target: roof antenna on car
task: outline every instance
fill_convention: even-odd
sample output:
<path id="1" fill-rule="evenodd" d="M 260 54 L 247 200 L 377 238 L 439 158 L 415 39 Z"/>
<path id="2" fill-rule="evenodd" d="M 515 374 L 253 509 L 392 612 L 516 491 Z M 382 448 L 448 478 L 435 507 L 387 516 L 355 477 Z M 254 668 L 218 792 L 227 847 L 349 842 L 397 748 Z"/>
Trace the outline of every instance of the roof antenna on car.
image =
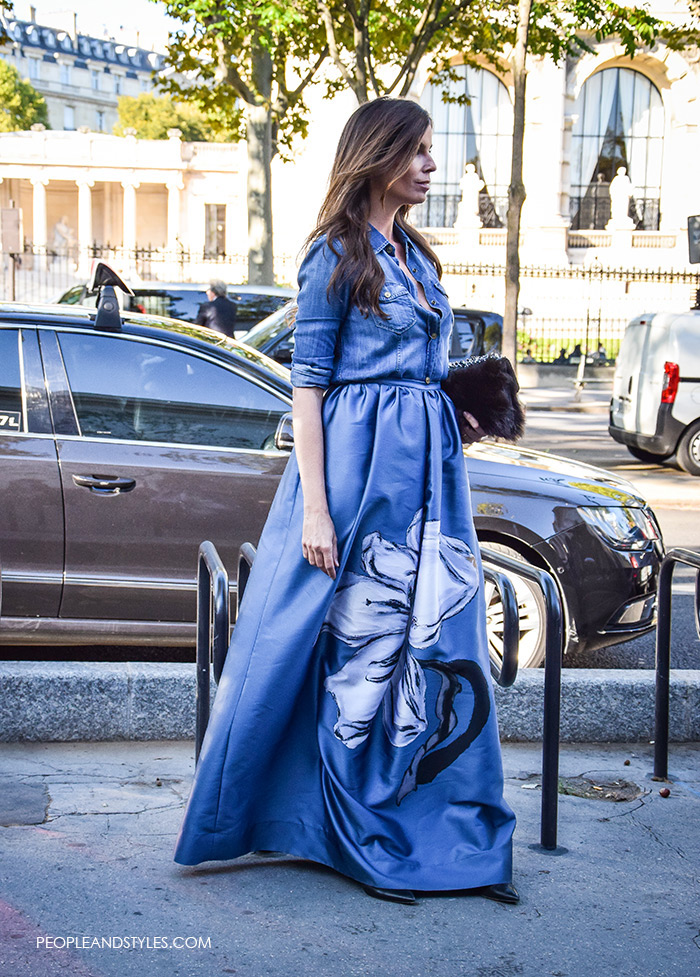
<path id="1" fill-rule="evenodd" d="M 94 328 L 109 331 L 120 331 L 122 326 L 119 303 L 116 296 L 115 287 L 120 288 L 125 294 L 133 295 L 132 290 L 127 286 L 116 272 L 103 262 L 98 262 L 95 267 L 88 288 L 89 293 L 99 293 Z"/>

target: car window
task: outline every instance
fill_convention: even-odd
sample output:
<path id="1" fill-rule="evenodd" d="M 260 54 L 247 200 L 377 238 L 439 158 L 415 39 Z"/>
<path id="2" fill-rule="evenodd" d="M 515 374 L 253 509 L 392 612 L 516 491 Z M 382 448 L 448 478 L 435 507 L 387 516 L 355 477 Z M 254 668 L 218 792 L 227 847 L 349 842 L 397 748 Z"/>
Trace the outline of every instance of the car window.
<path id="1" fill-rule="evenodd" d="M 289 301 L 288 296 L 284 296 L 271 294 L 241 293 L 230 291 L 229 298 L 236 303 L 237 311 L 237 320 L 244 323 L 248 321 L 256 323 L 275 311 Z"/>
<path id="2" fill-rule="evenodd" d="M 492 351 L 500 352 L 502 341 L 502 328 L 499 322 L 495 321 L 489 324 L 485 329 L 484 334 L 484 353 Z"/>
<path id="3" fill-rule="evenodd" d="M 20 433 L 26 430 L 22 401 L 22 395 L 18 330 L 1 330 L 0 335 L 0 433 Z"/>
<path id="4" fill-rule="evenodd" d="M 475 326 L 475 322 L 469 318 L 455 313 L 455 319 L 453 336 L 453 340 L 458 339 L 460 349 L 458 355 L 465 356 L 470 356 L 474 350 Z M 456 344 L 453 341 L 453 350 Z M 450 355 L 455 355 L 452 350 Z"/>
<path id="5" fill-rule="evenodd" d="M 76 285 L 67 290 L 59 299 L 59 304 L 81 304 L 85 290 L 85 285 Z"/>
<path id="6" fill-rule="evenodd" d="M 185 290 L 172 290 L 136 288 L 134 296 L 129 298 L 129 308 L 136 311 L 195 322 L 200 306 L 208 300 L 205 291 L 193 289 Z"/>
<path id="7" fill-rule="evenodd" d="M 262 350 L 269 349 L 273 342 L 278 336 L 294 326 L 297 310 L 296 302 L 288 302 L 285 306 L 270 315 L 250 330 L 242 339 L 246 344 Z"/>
<path id="8" fill-rule="evenodd" d="M 85 334 L 61 333 L 60 344 L 83 436 L 256 449 L 273 447 L 274 435 L 280 416 L 290 409 L 285 402 L 242 376 L 200 357 L 159 345 L 121 338 Z"/>
<path id="9" fill-rule="evenodd" d="M 134 296 L 129 298 L 129 309 L 141 312 L 195 322 L 201 305 L 208 301 L 206 291 L 194 288 L 186 289 L 164 289 L 139 287 L 134 289 Z M 237 292 L 233 289 L 228 292 L 228 297 L 236 304 L 237 320 L 245 327 L 247 323 L 255 323 L 288 302 L 287 296 L 242 292 Z"/>
<path id="10" fill-rule="evenodd" d="M 282 337 L 269 348 L 264 351 L 268 355 L 280 363 L 291 366 L 295 343 L 295 332 L 291 331 L 286 335 Z"/>

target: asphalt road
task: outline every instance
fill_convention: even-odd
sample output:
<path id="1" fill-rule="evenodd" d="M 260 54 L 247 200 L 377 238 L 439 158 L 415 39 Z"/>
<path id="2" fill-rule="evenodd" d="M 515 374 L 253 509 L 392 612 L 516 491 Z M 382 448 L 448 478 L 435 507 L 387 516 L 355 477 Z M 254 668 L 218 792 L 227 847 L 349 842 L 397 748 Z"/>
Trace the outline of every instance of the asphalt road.
<path id="1" fill-rule="evenodd" d="M 661 528 L 667 550 L 676 546 L 700 549 L 700 521 L 697 516 L 700 505 L 700 481 L 683 472 L 672 462 L 662 465 L 651 465 L 636 461 L 623 446 L 612 440 L 607 431 L 607 412 L 582 413 L 565 411 L 532 411 L 528 414 L 523 446 L 605 468 L 631 481 L 652 505 Z M 693 613 L 695 572 L 679 566 L 673 573 L 672 668 L 700 668 L 700 644 L 696 632 Z M 566 667 L 607 668 L 654 668 L 655 632 L 634 640 L 579 655 L 574 652 L 566 657 Z"/>

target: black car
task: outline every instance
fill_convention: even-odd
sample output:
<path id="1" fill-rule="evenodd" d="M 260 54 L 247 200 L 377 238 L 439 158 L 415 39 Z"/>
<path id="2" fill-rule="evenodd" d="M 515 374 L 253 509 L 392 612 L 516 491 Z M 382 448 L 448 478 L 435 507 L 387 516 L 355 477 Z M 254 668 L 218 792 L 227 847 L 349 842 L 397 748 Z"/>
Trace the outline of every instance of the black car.
<path id="1" fill-rule="evenodd" d="M 245 541 L 256 543 L 289 453 L 285 451 L 292 394 L 288 370 L 256 351 L 211 331 L 181 322 L 125 312 L 101 324 L 94 311 L 80 307 L 0 305 L 0 545 L 1 585 L 0 644 L 193 644 L 195 633 L 195 572 L 199 542 L 212 539 L 231 574 L 236 568 L 239 546 Z M 662 546 L 654 515 L 630 484 L 602 470 L 522 449 L 483 442 L 468 450 L 468 470 L 478 539 L 552 572 L 564 600 L 568 648 L 590 649 L 635 637 L 653 626 L 656 582 Z M 521 665 L 540 664 L 544 648 L 543 600 L 537 585 L 514 575 L 521 611 Z M 498 592 L 488 592 L 490 642 L 498 652 L 502 614 Z"/>
<path id="2" fill-rule="evenodd" d="M 492 351 L 499 352 L 501 348 L 503 319 L 499 314 L 463 308 L 453 308 L 455 320 L 449 359 L 456 361 L 472 355 L 478 355 Z M 290 301 L 238 338 L 245 344 L 286 365 L 291 364 L 294 345 L 294 328 L 296 313 L 295 301 Z"/>
<path id="3" fill-rule="evenodd" d="M 173 283 L 151 282 L 131 285 L 134 295 L 119 294 L 126 310 L 178 319 L 192 323 L 196 322 L 200 306 L 208 301 L 206 293 L 208 285 L 203 283 Z M 236 304 L 236 334 L 243 333 L 288 302 L 295 293 L 295 289 L 279 286 L 235 285 L 229 287 L 228 298 Z M 65 291 L 58 300 L 59 304 L 82 305 L 95 308 L 97 303 L 97 294 L 90 291 L 87 284 L 78 284 Z"/>

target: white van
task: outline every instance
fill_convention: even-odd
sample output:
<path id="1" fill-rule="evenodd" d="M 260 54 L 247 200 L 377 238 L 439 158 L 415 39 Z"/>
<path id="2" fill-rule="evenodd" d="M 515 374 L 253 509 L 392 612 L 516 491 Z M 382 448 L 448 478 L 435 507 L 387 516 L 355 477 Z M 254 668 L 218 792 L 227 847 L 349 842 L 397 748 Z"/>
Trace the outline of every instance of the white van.
<path id="1" fill-rule="evenodd" d="M 610 412 L 609 433 L 617 441 L 625 444 L 632 455 L 642 460 L 660 462 L 676 453 L 678 462 L 685 471 L 700 477 L 700 309 L 683 313 L 651 313 L 642 315 L 629 322 L 617 358 Z"/>

